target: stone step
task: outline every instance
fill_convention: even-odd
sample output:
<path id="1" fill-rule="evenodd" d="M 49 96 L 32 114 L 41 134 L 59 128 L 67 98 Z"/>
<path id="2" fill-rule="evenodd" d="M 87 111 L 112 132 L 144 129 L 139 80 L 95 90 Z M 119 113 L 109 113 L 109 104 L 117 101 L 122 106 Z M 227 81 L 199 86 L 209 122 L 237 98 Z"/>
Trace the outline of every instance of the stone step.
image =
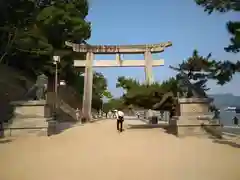
<path id="1" fill-rule="evenodd" d="M 182 137 L 189 136 L 205 137 L 208 137 L 209 135 L 205 130 L 200 127 L 178 127 L 178 136 Z"/>
<path id="2" fill-rule="evenodd" d="M 31 135 L 38 136 L 47 136 L 47 130 L 48 132 L 47 128 L 43 128 L 45 129 L 6 129 L 4 132 L 4 136 L 7 137 L 14 137 L 29 136 L 33 136 Z"/>
<path id="3" fill-rule="evenodd" d="M 19 118 L 21 119 L 17 118 L 14 118 L 12 124 L 8 126 L 11 128 L 21 128 L 28 127 L 26 128 L 35 127 L 46 127 L 48 126 L 47 119 L 45 118 Z"/>
<path id="4" fill-rule="evenodd" d="M 47 135 L 47 131 L 48 123 L 46 118 L 14 118 L 12 124 L 11 124 L 7 126 L 5 132 L 4 130 L 4 135 L 7 136 L 15 137 L 22 136 L 34 135 L 39 136 L 45 136 Z"/>
<path id="5" fill-rule="evenodd" d="M 15 113 L 13 118 L 16 119 L 20 119 L 33 118 L 45 118 L 44 115 L 40 115 L 28 114 L 19 114 Z"/>

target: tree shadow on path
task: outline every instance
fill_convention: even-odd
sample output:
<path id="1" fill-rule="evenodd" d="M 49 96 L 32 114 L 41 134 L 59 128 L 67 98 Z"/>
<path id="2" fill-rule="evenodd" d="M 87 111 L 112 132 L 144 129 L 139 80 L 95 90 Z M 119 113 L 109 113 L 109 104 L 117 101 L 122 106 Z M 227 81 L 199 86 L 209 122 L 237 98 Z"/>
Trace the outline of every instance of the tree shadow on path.
<path id="1" fill-rule="evenodd" d="M 213 139 L 213 143 L 223 144 L 224 145 L 228 145 L 234 148 L 240 148 L 240 144 L 236 142 L 231 141 L 226 139 Z"/>

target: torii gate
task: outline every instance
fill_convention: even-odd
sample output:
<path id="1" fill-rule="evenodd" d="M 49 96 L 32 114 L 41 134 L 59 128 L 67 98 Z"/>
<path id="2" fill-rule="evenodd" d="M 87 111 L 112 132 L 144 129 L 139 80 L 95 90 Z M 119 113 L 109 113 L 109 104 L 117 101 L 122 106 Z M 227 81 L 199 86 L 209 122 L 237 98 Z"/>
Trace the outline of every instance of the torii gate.
<path id="1" fill-rule="evenodd" d="M 145 76 L 146 84 L 153 84 L 153 79 L 152 66 L 164 66 L 164 59 L 156 60 L 152 60 L 152 53 L 158 53 L 163 52 L 165 48 L 172 46 L 172 42 L 168 42 L 156 44 L 134 45 L 95 45 L 75 44 L 70 42 L 66 42 L 66 46 L 72 47 L 73 51 L 77 52 L 86 53 L 86 60 L 74 60 L 74 67 L 85 67 L 84 87 L 83 104 L 82 109 L 83 117 L 87 120 L 91 119 L 92 96 L 93 74 L 93 67 L 145 67 Z M 144 60 L 121 60 L 120 54 L 144 54 Z M 98 60 L 94 63 L 94 54 L 115 54 L 116 56 L 115 60 Z"/>

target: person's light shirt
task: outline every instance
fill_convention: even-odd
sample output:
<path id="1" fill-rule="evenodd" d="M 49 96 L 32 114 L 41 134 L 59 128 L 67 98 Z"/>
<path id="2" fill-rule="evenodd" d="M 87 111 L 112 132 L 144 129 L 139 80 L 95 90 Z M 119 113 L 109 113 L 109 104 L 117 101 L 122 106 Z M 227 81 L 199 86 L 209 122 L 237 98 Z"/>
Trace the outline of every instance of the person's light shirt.
<path id="1" fill-rule="evenodd" d="M 118 117 L 124 117 L 124 113 L 122 111 L 118 111 L 117 114 Z"/>
<path id="2" fill-rule="evenodd" d="M 150 109 L 149 108 L 147 115 L 148 117 L 152 117 L 153 115 L 153 111 Z"/>

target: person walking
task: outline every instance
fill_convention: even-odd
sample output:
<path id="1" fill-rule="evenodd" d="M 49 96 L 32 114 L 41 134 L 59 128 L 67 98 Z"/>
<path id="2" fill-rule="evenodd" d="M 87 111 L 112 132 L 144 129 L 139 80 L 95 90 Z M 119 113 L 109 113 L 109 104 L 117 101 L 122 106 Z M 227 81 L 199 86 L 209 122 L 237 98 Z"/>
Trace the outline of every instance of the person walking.
<path id="1" fill-rule="evenodd" d="M 77 121 L 81 120 L 80 119 L 80 110 L 77 108 L 75 112 Z"/>
<path id="2" fill-rule="evenodd" d="M 118 114 L 118 110 L 114 110 L 112 111 L 113 113 L 112 117 L 115 118 L 117 118 L 118 117 L 117 112 Z"/>
<path id="3" fill-rule="evenodd" d="M 137 118 L 140 119 L 140 113 L 138 112 L 136 112 Z"/>
<path id="4" fill-rule="evenodd" d="M 120 132 L 124 131 L 123 130 L 123 125 L 124 117 L 124 113 L 120 110 L 118 110 L 116 114 L 117 116 L 117 130 Z"/>

